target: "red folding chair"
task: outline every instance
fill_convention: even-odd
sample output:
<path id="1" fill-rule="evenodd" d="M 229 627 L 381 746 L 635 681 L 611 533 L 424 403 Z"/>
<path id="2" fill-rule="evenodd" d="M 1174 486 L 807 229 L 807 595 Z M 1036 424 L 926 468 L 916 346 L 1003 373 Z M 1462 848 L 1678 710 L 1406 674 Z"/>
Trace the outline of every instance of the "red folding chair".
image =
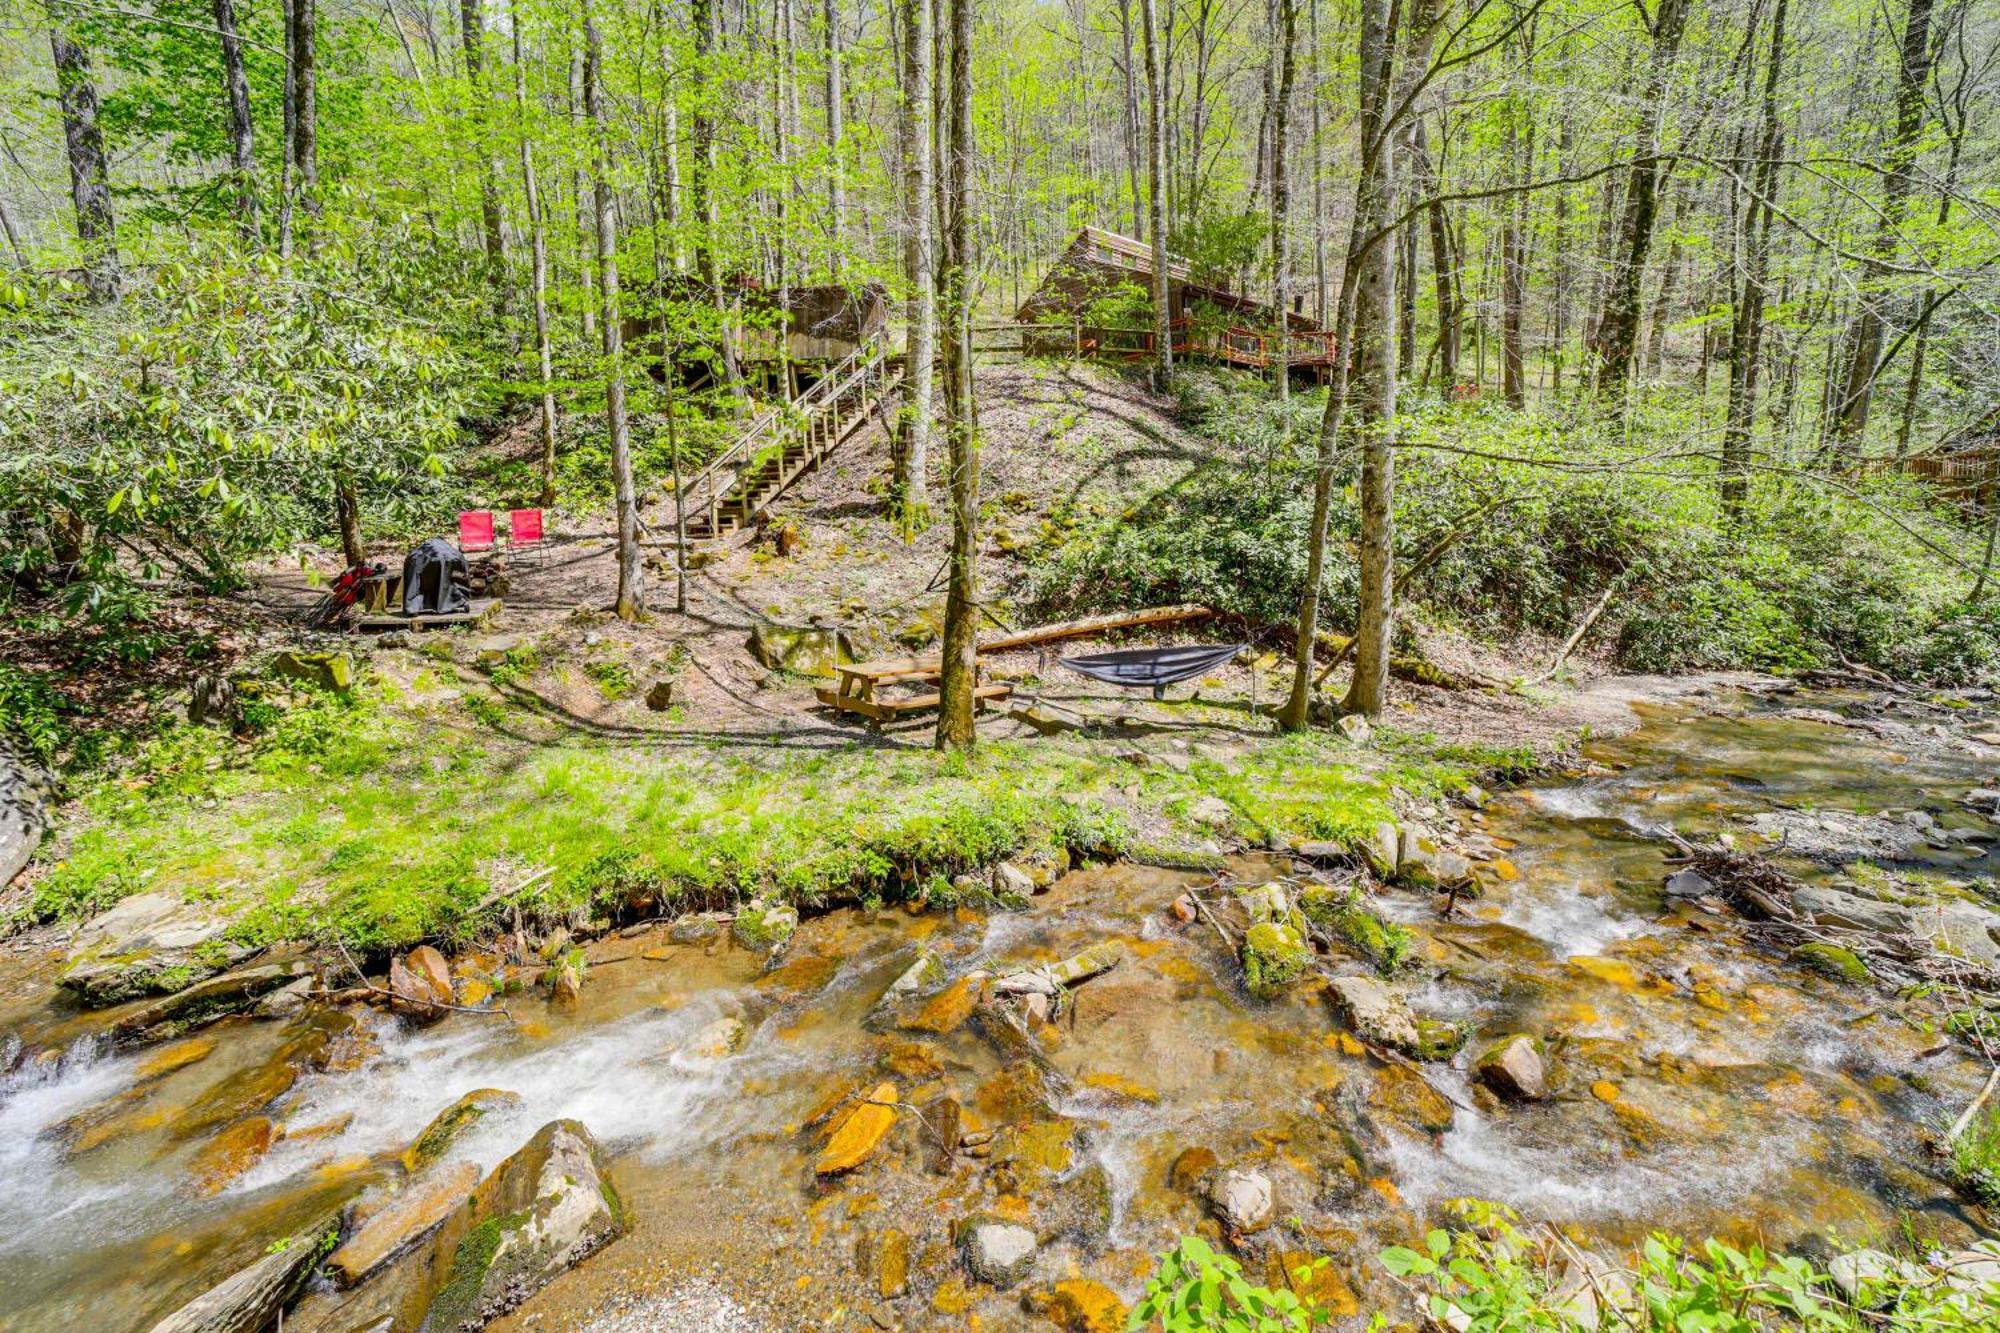
<path id="1" fill-rule="evenodd" d="M 538 509 L 518 509 L 509 511 L 509 552 L 530 552 L 539 561 L 545 558 L 549 544 L 545 537 L 542 510 Z"/>
<path id="2" fill-rule="evenodd" d="M 491 511 L 472 511 L 458 513 L 459 544 L 462 553 L 492 550 L 496 548 L 495 517 Z"/>

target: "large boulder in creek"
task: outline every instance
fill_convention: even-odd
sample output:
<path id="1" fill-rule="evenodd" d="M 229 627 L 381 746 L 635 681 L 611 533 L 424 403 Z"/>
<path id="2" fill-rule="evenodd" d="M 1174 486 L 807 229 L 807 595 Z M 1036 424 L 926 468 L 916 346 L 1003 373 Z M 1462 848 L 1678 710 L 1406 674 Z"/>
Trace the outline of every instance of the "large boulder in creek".
<path id="1" fill-rule="evenodd" d="M 1917 914 L 1910 908 L 1820 886 L 1804 885 L 1794 891 L 1791 901 L 1794 910 L 1808 916 L 1817 924 L 1837 926 L 1883 934 L 1911 934 L 1917 929 Z"/>
<path id="2" fill-rule="evenodd" d="M 154 994 L 170 994 L 227 969 L 253 953 L 253 947 L 227 938 L 230 919 L 163 890 L 130 896 L 89 921 L 71 941 L 69 962 L 58 983 L 87 1005 L 106 1006 Z"/>
<path id="3" fill-rule="evenodd" d="M 519 1108 L 523 1103 L 521 1096 L 514 1092 L 491 1088 L 470 1090 L 437 1114 L 400 1157 L 406 1171 L 416 1173 L 439 1161 L 454 1142 L 491 1112 Z"/>
<path id="4" fill-rule="evenodd" d="M 562 1272 L 625 1233 L 629 1223 L 625 1209 L 609 1177 L 601 1150 L 583 1124 L 563 1119 L 546 1125 L 521 1149 L 498 1166 L 473 1195 L 453 1252 L 444 1266 L 445 1282 L 430 1310 L 425 1326 L 436 1329 L 474 1328 L 515 1308 Z"/>
<path id="5" fill-rule="evenodd" d="M 465 1204 L 479 1182 L 479 1169 L 474 1163 L 461 1161 L 441 1165 L 401 1184 L 400 1188 L 361 1200 L 350 1213 L 348 1238 L 329 1256 L 326 1268 L 340 1287 L 352 1287 L 370 1278 L 401 1254 L 422 1241 Z"/>
<path id="6" fill-rule="evenodd" d="M 47 793 L 51 784 L 42 770 L 0 741 L 0 888 L 4 888 L 23 870 L 35 852 L 48 828 Z"/>
<path id="7" fill-rule="evenodd" d="M 1927 845 L 1927 833 L 1919 826 L 1901 819 L 1836 811 L 1777 810 L 1752 814 L 1747 821 L 1753 832 L 1773 843 L 1782 842 L 1785 853 L 1834 864 L 1860 860 L 1883 861 L 1905 861 L 1919 857 Z"/>

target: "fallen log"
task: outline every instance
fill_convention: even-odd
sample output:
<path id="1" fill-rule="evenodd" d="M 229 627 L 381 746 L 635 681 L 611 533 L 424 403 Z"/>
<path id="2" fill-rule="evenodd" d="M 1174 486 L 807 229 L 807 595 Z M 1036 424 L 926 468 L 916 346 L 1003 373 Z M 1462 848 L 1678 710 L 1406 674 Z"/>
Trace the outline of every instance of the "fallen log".
<path id="1" fill-rule="evenodd" d="M 980 640 L 976 649 L 981 653 L 1001 652 L 1071 638 L 1088 636 L 1120 629 L 1166 624 L 1211 617 L 1217 612 L 1201 604 L 1180 604 L 1126 613 L 1114 613 L 1034 627 Z"/>

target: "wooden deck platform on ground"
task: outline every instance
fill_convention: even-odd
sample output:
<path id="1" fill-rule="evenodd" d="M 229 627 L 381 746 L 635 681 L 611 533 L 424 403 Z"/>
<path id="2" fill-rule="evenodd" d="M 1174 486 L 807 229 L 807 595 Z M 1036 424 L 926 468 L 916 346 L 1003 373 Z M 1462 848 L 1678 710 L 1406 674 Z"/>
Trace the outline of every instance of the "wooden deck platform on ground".
<path id="1" fill-rule="evenodd" d="M 480 622 L 499 611 L 502 602 L 498 598 L 472 599 L 468 611 L 460 613 L 428 615 L 412 615 L 384 612 L 363 614 L 353 617 L 350 622 L 353 628 L 364 630 L 421 629 Z"/>

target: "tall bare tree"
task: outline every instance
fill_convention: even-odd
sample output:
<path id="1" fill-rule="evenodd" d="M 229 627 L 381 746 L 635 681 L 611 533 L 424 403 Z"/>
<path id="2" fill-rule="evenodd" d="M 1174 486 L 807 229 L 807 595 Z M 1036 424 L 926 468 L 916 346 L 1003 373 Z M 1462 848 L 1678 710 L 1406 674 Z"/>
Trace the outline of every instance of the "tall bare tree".
<path id="1" fill-rule="evenodd" d="M 1290 155 L 1289 115 L 1295 74 L 1296 6 L 1293 0 L 1274 0 L 1275 18 L 1274 31 L 1276 74 L 1272 114 L 1272 179 L 1270 217 L 1270 243 L 1274 273 L 1273 298 L 1277 321 L 1277 358 L 1276 393 L 1281 401 L 1289 397 L 1290 336 L 1289 231 L 1291 195 L 1288 159 Z"/>
<path id="2" fill-rule="evenodd" d="M 1845 370 L 1831 415 L 1831 436 L 1853 447 L 1865 431 L 1883 351 L 1886 266 L 1897 249 L 1915 179 L 1915 168 L 1927 116 L 1926 98 L 1934 54 L 1930 31 L 1934 0 L 1909 0 L 1899 52 L 1895 123 L 1885 165 L 1882 206 L 1871 260 L 1848 341 Z"/>
<path id="3" fill-rule="evenodd" d="M 931 201 L 934 183 L 932 114 L 935 40 L 933 0 L 901 0 L 904 38 L 904 84 L 899 120 L 904 181 L 902 195 L 906 279 L 908 283 L 903 409 L 894 468 L 892 502 L 905 525 L 920 524 L 928 508 L 928 476 L 934 370 L 937 351 L 937 317 Z"/>
<path id="4" fill-rule="evenodd" d="M 940 750 L 970 750 L 976 742 L 977 630 L 980 608 L 977 561 L 979 462 L 971 340 L 975 273 L 972 252 L 972 90 L 973 0 L 950 0 L 948 144 L 943 165 L 945 180 L 943 291 L 946 307 L 945 350 L 949 495 L 952 527 L 940 681 L 940 711 L 935 743 Z"/>
<path id="5" fill-rule="evenodd" d="M 116 300 L 122 280 L 108 176 L 108 161 L 99 120 L 99 98 L 88 51 L 51 7 L 49 11 L 49 30 L 77 232 L 82 252 L 85 287 L 93 300 L 101 302 Z"/>
<path id="6" fill-rule="evenodd" d="M 1169 257 L 1167 242 L 1167 111 L 1162 73 L 1162 32 L 1158 14 L 1158 0 L 1140 0 L 1148 108 L 1147 152 L 1148 156 L 1148 221 L 1152 251 L 1152 273 L 1151 284 L 1154 350 L 1153 375 L 1155 390 L 1164 392 L 1171 384 L 1173 359 L 1172 354 Z"/>
<path id="7" fill-rule="evenodd" d="M 538 500 L 546 507 L 556 500 L 557 429 L 552 340 L 548 296 L 548 258 L 546 221 L 529 133 L 530 121 L 526 68 L 523 52 L 522 23 L 518 10 L 512 17 L 514 87 L 519 159 L 531 254 L 530 296 L 535 332 L 539 391 L 538 426 L 541 443 L 541 487 Z"/>
<path id="8" fill-rule="evenodd" d="M 295 174 L 294 187 L 299 205 L 308 221 L 308 246 L 324 210 L 319 191 L 317 123 L 318 46 L 317 0 L 291 0 L 291 22 L 289 34 L 289 62 L 292 78 L 292 159 Z"/>
<path id="9" fill-rule="evenodd" d="M 1775 0 L 1757 137 L 1757 162 L 1752 172 L 1753 188 L 1741 214 L 1737 243 L 1741 256 L 1742 275 L 1730 330 L 1728 407 L 1722 445 L 1721 496 L 1731 512 L 1739 511 L 1747 497 L 1769 275 L 1771 232 L 1777 193 L 1777 160 L 1781 133 L 1778 97 L 1784 59 L 1788 0 Z"/>
<path id="10" fill-rule="evenodd" d="M 837 282 L 840 278 L 843 253 L 846 243 L 846 216 L 845 177 L 842 158 L 844 133 L 843 44 L 839 0 L 824 0 L 823 12 L 826 47 L 825 83 L 825 127 L 829 161 L 827 173 L 827 199 L 829 215 L 829 274 Z"/>
<path id="11" fill-rule="evenodd" d="M 248 80 L 237 23 L 234 0 L 214 0 L 213 13 L 220 44 L 225 98 L 228 105 L 228 124 L 236 194 L 233 206 L 237 217 L 239 233 L 246 242 L 254 242 L 257 235 L 258 200 L 255 185 L 255 161 L 253 147 L 253 128 Z"/>
<path id="12" fill-rule="evenodd" d="M 482 0 L 459 0 L 462 49 L 473 108 L 469 120 L 479 164 L 482 230 L 486 261 L 486 278 L 492 289 L 495 313 L 504 322 L 508 316 L 509 290 L 505 237 L 498 186 L 499 171 L 489 139 L 491 115 L 485 76 L 485 25 Z"/>
<path id="13" fill-rule="evenodd" d="M 1658 0 L 1649 24 L 1652 48 L 1639 125 L 1635 137 L 1635 160 L 1630 172 L 1613 255 L 1612 270 L 1595 332 L 1598 393 L 1612 400 L 1622 398 L 1629 378 L 1637 342 L 1643 283 L 1658 212 L 1658 194 L 1667 170 L 1661 152 L 1672 79 L 1693 0 Z"/>
<path id="14" fill-rule="evenodd" d="M 588 6 L 582 16 L 585 45 L 584 101 L 593 136 L 593 190 L 605 399 L 613 476 L 617 531 L 617 586 L 614 610 L 621 619 L 636 620 L 643 614 L 640 540 L 624 376 L 616 215 L 611 180 L 612 154 L 602 72 L 602 40 Z"/>

